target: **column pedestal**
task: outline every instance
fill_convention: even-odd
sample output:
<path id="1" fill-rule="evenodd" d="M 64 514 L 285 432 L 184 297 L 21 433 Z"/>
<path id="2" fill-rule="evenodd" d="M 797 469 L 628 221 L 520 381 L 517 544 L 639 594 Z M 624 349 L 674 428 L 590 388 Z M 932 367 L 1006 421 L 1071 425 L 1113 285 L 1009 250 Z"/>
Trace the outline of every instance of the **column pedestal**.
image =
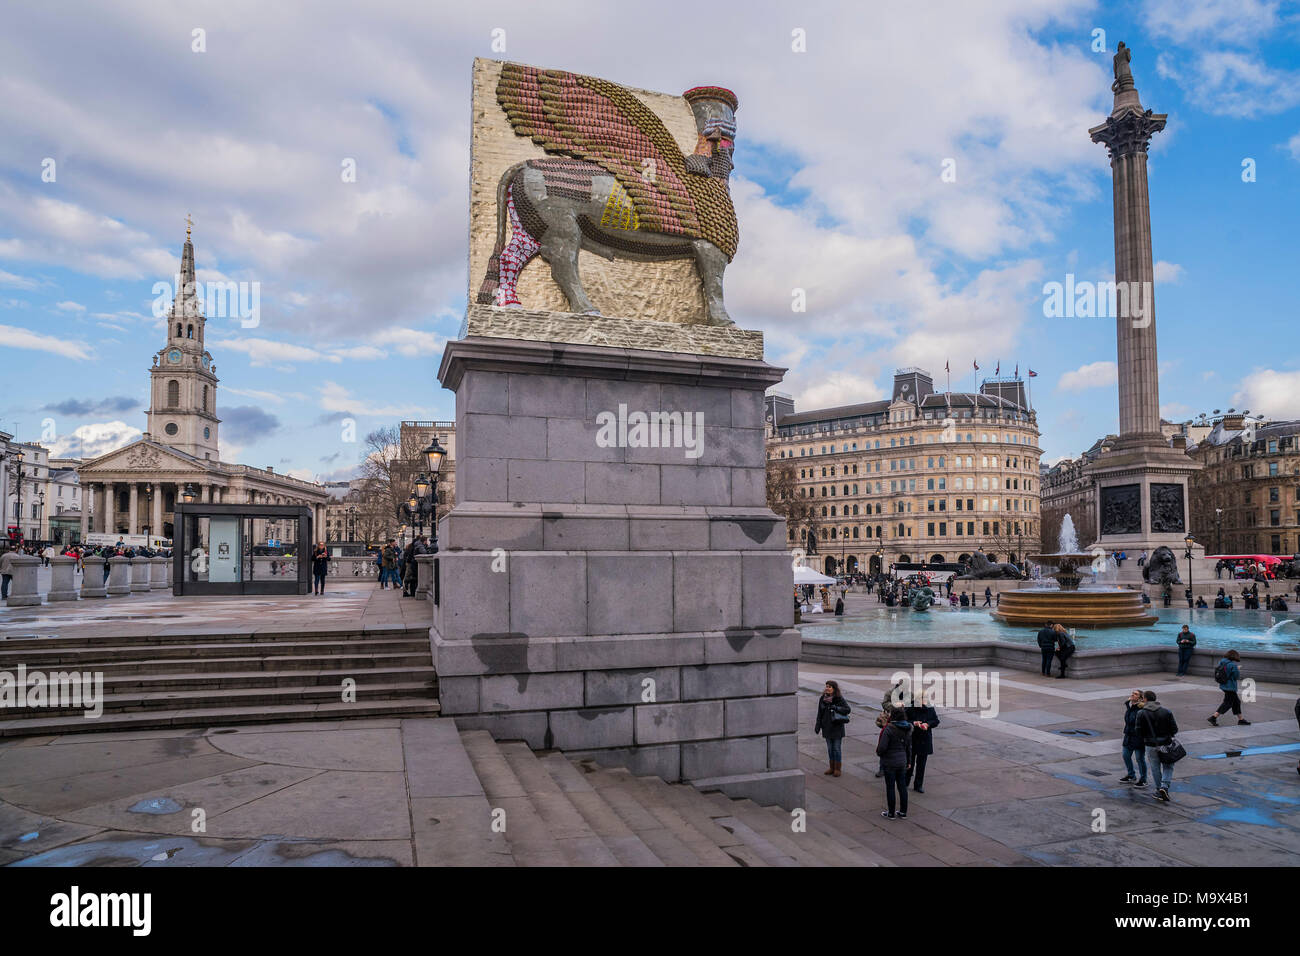
<path id="1" fill-rule="evenodd" d="M 799 633 L 792 625 L 792 561 L 786 552 L 786 524 L 766 507 L 763 395 L 784 373 L 760 360 L 472 336 L 447 345 L 438 377 L 456 393 L 457 505 L 439 521 L 438 594 L 431 637 L 443 712 L 463 725 L 634 770 L 791 808 L 803 804 L 803 774 L 797 767 Z M 654 442 L 640 416 L 664 414 Z"/>
<path id="2" fill-rule="evenodd" d="M 43 602 L 37 588 L 37 570 L 41 563 L 41 559 L 26 555 L 15 555 L 12 564 L 12 578 L 6 605 L 10 607 L 37 606 Z"/>
<path id="3" fill-rule="evenodd" d="M 128 595 L 131 591 L 131 559 L 124 556 L 114 555 L 108 559 L 110 570 L 107 593 L 111 597 Z"/>
<path id="4" fill-rule="evenodd" d="M 105 558 L 100 555 L 87 555 L 82 558 L 84 570 L 82 579 L 81 594 L 82 599 L 107 598 L 107 582 L 104 574 Z"/>

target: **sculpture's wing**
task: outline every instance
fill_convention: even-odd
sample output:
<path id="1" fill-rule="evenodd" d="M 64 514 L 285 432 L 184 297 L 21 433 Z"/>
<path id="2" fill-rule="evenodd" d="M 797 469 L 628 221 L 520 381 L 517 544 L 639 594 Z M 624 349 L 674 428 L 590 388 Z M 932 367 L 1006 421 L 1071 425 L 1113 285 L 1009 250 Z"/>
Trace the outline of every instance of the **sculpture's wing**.
<path id="1" fill-rule="evenodd" d="M 565 155 L 595 163 L 614 176 L 631 197 L 642 229 L 697 238 L 702 233 L 694 201 L 687 187 L 684 159 L 679 147 L 660 119 L 627 89 L 607 81 L 571 73 L 506 63 L 497 86 L 497 98 L 517 135 L 529 137 L 548 152 Z"/>

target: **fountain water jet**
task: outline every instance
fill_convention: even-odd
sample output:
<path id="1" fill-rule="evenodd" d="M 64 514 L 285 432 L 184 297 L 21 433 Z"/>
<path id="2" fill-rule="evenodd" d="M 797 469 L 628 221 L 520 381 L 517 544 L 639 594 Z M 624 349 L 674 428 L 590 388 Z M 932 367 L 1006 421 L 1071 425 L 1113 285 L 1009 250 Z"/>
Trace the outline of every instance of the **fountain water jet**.
<path id="1" fill-rule="evenodd" d="M 1056 553 L 1029 555 L 1029 560 L 1042 567 L 1052 569 L 1049 575 L 1057 581 L 1057 590 L 1043 587 L 1003 592 L 993 618 L 1003 623 L 1018 625 L 1041 625 L 1048 621 L 1076 627 L 1143 626 L 1154 624 L 1158 616 L 1147 613 L 1139 592 L 1113 587 L 1083 587 L 1084 574 L 1094 574 L 1094 562 L 1107 560 L 1103 551 L 1095 555 L 1079 551 L 1077 534 L 1071 517 L 1067 514 L 1063 519 Z"/>

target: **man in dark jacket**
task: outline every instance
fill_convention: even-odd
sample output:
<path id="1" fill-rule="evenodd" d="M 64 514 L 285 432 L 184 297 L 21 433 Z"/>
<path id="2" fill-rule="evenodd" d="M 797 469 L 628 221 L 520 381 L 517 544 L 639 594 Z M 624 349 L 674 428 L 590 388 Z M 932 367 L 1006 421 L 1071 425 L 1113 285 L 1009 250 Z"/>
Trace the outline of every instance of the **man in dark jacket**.
<path id="1" fill-rule="evenodd" d="M 1122 744 L 1122 755 L 1127 772 L 1120 782 L 1133 782 L 1136 788 L 1146 788 L 1147 762 L 1145 752 L 1145 742 L 1138 730 L 1138 718 L 1144 709 L 1145 701 L 1144 691 L 1134 690 L 1125 704 L 1124 729 Z M 1133 759 L 1136 757 L 1139 776 L 1135 777 Z"/>
<path id="2" fill-rule="evenodd" d="M 923 783 L 926 764 L 928 756 L 933 753 L 932 730 L 939 725 L 940 720 L 934 707 L 929 705 L 922 692 L 918 690 L 911 705 L 906 708 L 905 713 L 906 719 L 912 724 L 912 758 L 913 766 L 908 770 L 904 783 L 904 789 L 915 778 L 913 788 L 917 793 L 923 793 Z"/>
<path id="3" fill-rule="evenodd" d="M 1195 634 L 1190 631 L 1189 625 L 1184 624 L 1177 637 L 1177 643 L 1179 656 L 1176 676 L 1181 677 L 1186 675 L 1197 642 Z"/>
<path id="4" fill-rule="evenodd" d="M 1043 676 L 1051 676 L 1051 669 L 1056 650 L 1057 637 L 1052 622 L 1048 620 L 1037 635 L 1037 642 L 1042 654 L 1041 665 L 1041 672 Z"/>
<path id="5" fill-rule="evenodd" d="M 1141 713 L 1137 716 L 1136 730 L 1143 739 L 1144 747 L 1153 750 L 1151 768 L 1156 790 L 1155 798 L 1163 802 L 1169 802 L 1169 790 L 1172 783 L 1174 763 L 1165 763 L 1156 749 L 1170 744 L 1178 732 L 1178 727 L 1173 714 L 1159 703 L 1155 691 L 1144 691 L 1144 703 Z"/>
<path id="6" fill-rule="evenodd" d="M 890 713 L 890 722 L 884 727 L 877 746 L 877 755 L 880 756 L 885 783 L 888 809 L 880 814 L 889 819 L 906 818 L 907 800 L 906 774 L 912 765 L 911 724 L 907 721 L 905 711 L 902 707 L 894 707 Z M 895 798 L 897 792 L 897 814 Z"/>

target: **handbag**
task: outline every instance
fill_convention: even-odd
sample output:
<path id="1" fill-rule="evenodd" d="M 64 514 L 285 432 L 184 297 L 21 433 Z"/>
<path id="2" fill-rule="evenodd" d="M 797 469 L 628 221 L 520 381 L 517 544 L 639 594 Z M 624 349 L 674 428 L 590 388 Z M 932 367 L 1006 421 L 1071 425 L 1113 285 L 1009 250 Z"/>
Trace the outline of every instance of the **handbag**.
<path id="1" fill-rule="evenodd" d="M 1158 758 L 1162 763 L 1169 764 L 1173 764 L 1187 755 L 1187 752 L 1181 743 L 1175 738 L 1171 738 L 1169 743 L 1156 748 Z"/>
<path id="2" fill-rule="evenodd" d="M 850 718 L 850 714 L 837 712 L 832 712 L 832 720 L 834 723 L 841 724 L 849 722 Z"/>

